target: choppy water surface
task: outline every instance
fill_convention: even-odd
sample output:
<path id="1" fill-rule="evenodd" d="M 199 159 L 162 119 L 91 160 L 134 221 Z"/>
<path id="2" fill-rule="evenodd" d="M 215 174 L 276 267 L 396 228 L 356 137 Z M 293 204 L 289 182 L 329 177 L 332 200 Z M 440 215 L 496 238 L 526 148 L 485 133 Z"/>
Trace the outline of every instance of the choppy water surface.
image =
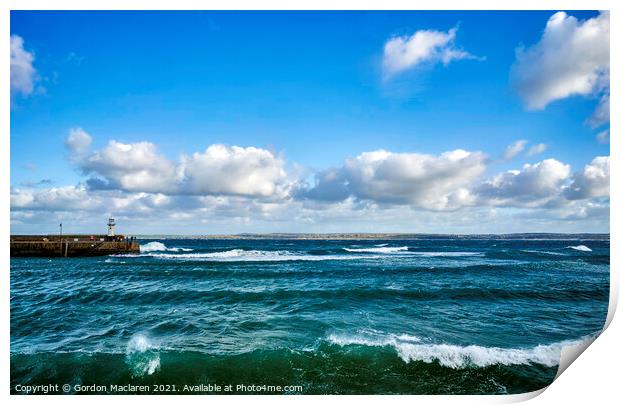
<path id="1" fill-rule="evenodd" d="M 547 386 L 555 375 L 562 347 L 593 336 L 602 329 L 607 311 L 609 288 L 609 237 L 555 237 L 518 238 L 430 238 L 411 240 L 309 241 L 283 240 L 174 240 L 142 241 L 142 254 L 87 258 L 11 258 L 11 385 L 52 383 L 65 384 L 243 384 L 302 385 L 305 393 L 520 393 Z"/>

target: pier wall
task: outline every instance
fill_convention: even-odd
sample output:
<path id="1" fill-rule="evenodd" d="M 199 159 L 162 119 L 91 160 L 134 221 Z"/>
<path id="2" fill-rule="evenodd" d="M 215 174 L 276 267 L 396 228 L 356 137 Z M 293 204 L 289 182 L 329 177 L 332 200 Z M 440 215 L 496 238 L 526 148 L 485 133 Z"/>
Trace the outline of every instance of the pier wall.
<path id="1" fill-rule="evenodd" d="M 10 248 L 10 253 L 11 257 L 67 257 L 90 256 L 100 256 L 113 254 L 134 253 L 139 253 L 140 249 L 138 242 L 127 240 L 120 241 L 94 240 L 80 240 L 80 238 L 50 240 L 49 238 L 39 237 L 38 240 L 28 240 L 21 237 L 17 238 L 11 237 Z"/>

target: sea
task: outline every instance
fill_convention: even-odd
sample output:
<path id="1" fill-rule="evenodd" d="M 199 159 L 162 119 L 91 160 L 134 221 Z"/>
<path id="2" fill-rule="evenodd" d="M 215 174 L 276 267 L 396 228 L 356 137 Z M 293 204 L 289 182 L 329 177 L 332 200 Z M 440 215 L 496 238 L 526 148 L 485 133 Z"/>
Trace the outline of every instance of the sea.
<path id="1" fill-rule="evenodd" d="M 562 349 L 595 338 L 603 328 L 608 310 L 610 263 L 609 235 L 527 235 L 495 236 L 422 236 L 408 239 L 314 240 L 278 239 L 197 239 L 169 238 L 141 240 L 141 253 L 83 258 L 10 258 L 10 374 L 12 394 L 24 393 L 24 386 L 67 385 L 69 393 L 83 393 L 77 387 L 106 388 L 101 393 L 118 393 L 118 387 L 148 387 L 148 393 L 199 394 L 215 393 L 286 394 L 509 394 L 529 392 L 548 386 L 555 379 Z"/>

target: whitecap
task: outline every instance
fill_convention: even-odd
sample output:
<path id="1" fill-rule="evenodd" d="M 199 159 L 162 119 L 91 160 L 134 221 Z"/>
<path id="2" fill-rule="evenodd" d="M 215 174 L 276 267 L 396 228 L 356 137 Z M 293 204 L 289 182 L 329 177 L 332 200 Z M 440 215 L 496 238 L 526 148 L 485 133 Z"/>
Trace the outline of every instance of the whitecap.
<path id="1" fill-rule="evenodd" d="M 328 336 L 327 341 L 341 346 L 352 345 L 377 346 L 394 346 L 401 343 L 412 342 L 418 342 L 422 340 L 419 337 L 407 334 L 387 334 L 372 330 L 366 330 L 354 335 L 344 335 L 332 334 Z"/>
<path id="2" fill-rule="evenodd" d="M 253 250 L 234 249 L 225 251 L 206 253 L 170 253 L 148 252 L 137 255 L 133 254 L 128 254 L 114 255 L 117 257 L 151 257 L 160 259 L 175 260 L 192 260 L 203 261 L 226 262 L 258 262 L 281 261 L 313 261 L 336 260 L 347 260 L 376 259 L 385 257 L 380 255 L 313 255 L 298 253 L 287 251 L 271 251 Z"/>
<path id="3" fill-rule="evenodd" d="M 362 248 L 344 248 L 342 249 L 348 252 L 367 253 L 381 253 L 385 254 L 401 252 L 409 250 L 407 246 L 401 246 L 397 247 L 384 247 Z"/>
<path id="4" fill-rule="evenodd" d="M 425 257 L 454 257 L 481 256 L 481 252 L 415 252 L 405 251 L 406 247 L 384 247 L 380 248 L 367 248 L 361 249 L 343 248 L 352 254 L 311 255 L 301 252 L 293 252 L 285 250 L 272 251 L 254 250 L 234 249 L 225 251 L 211 252 L 182 253 L 178 251 L 167 248 L 163 251 L 144 251 L 140 254 L 123 254 L 111 255 L 115 257 L 148 257 L 171 260 L 189 260 L 223 262 L 249 262 L 292 261 L 315 261 L 338 260 L 363 260 L 384 259 L 393 255 L 405 258 L 418 256 Z"/>
<path id="5" fill-rule="evenodd" d="M 114 255 L 115 258 L 111 258 L 105 259 L 104 262 L 105 263 L 124 264 L 126 264 L 126 261 L 118 260 L 116 258 L 119 255 Z"/>
<path id="6" fill-rule="evenodd" d="M 126 353 L 131 354 L 131 353 L 142 352 L 155 348 L 155 346 L 151 342 L 144 334 L 138 334 L 133 336 L 127 344 Z"/>
<path id="7" fill-rule="evenodd" d="M 448 344 L 431 344 L 415 343 L 420 340 L 398 339 L 398 336 L 391 335 L 382 337 L 354 336 L 346 336 L 330 335 L 326 340 L 331 343 L 342 346 L 351 345 L 381 346 L 389 346 L 394 348 L 401 359 L 408 363 L 414 361 L 422 361 L 426 363 L 437 361 L 443 366 L 456 369 L 474 366 L 483 367 L 497 364 L 506 365 L 524 365 L 536 363 L 550 367 L 559 365 L 562 348 L 569 346 L 578 345 L 582 341 L 565 341 L 528 348 L 510 348 L 488 347 L 473 345 L 463 346 Z"/>
<path id="8" fill-rule="evenodd" d="M 405 334 L 399 334 L 401 335 L 397 335 L 396 338 L 401 341 L 414 342 L 419 342 L 420 340 L 421 339 L 416 336 Z"/>
<path id="9" fill-rule="evenodd" d="M 151 375 L 160 368 L 160 357 L 156 346 L 143 334 L 137 334 L 132 337 L 128 343 L 126 349 L 126 356 L 125 361 L 135 376 Z"/>
<path id="10" fill-rule="evenodd" d="M 408 252 L 408 254 L 417 256 L 430 257 L 461 257 L 476 256 L 480 256 L 484 253 L 478 252 L 465 252 L 455 251 L 453 252 Z"/>
<path id="11" fill-rule="evenodd" d="M 565 254 L 564 253 L 548 251 L 530 250 L 522 250 L 523 252 L 528 253 L 543 254 L 559 256 L 565 256 Z"/>
<path id="12" fill-rule="evenodd" d="M 181 251 L 186 252 L 192 251 L 194 249 L 177 247 L 169 248 L 164 244 L 160 242 L 154 241 L 140 246 L 140 252 L 151 252 L 162 251 L 179 252 Z"/>
<path id="13" fill-rule="evenodd" d="M 156 242 L 150 242 L 144 245 L 140 245 L 140 251 L 143 252 L 159 251 L 163 251 L 167 250 L 167 248 L 163 243 L 154 241 Z"/>
<path id="14" fill-rule="evenodd" d="M 584 245 L 580 245 L 576 246 L 568 246 L 568 248 L 573 249 L 579 251 L 586 252 L 590 252 L 593 250 L 588 247 Z"/>

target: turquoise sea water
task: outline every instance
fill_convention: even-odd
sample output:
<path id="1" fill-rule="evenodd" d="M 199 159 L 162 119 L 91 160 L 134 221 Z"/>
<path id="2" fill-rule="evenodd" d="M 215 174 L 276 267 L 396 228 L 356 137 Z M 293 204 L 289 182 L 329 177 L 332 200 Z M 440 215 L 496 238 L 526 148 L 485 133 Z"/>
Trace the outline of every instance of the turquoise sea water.
<path id="1" fill-rule="evenodd" d="M 170 384 L 181 394 L 186 386 L 235 385 L 301 386 L 303 394 L 358 394 L 417 393 L 500 394 L 532 391 L 547 385 L 554 379 L 562 347 L 596 335 L 606 320 L 609 291 L 609 235 L 548 236 L 533 235 L 505 237 L 426 237 L 410 240 L 309 241 L 291 240 L 194 240 L 188 239 L 142 240 L 142 254 L 86 258 L 11 258 L 11 391 L 17 393 L 16 385 L 41 384 Z"/>

